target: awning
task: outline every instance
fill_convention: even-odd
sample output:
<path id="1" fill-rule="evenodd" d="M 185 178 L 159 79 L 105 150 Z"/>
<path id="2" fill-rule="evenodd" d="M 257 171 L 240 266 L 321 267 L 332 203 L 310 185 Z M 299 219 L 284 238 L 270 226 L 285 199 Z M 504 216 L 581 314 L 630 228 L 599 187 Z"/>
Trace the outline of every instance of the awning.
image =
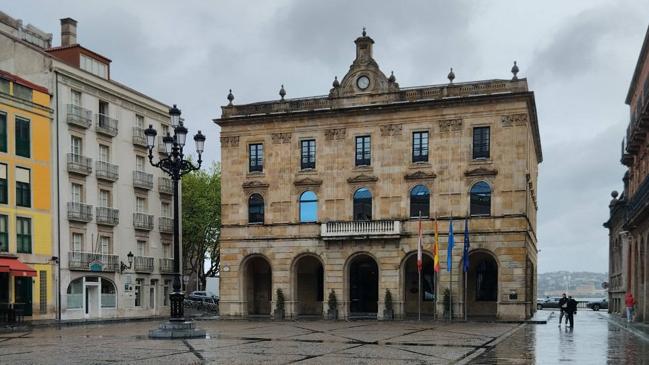
<path id="1" fill-rule="evenodd" d="M 2 257 L 0 259 L 0 272 L 10 272 L 11 276 L 32 277 L 36 277 L 36 271 L 27 265 L 19 261 L 18 258 Z"/>

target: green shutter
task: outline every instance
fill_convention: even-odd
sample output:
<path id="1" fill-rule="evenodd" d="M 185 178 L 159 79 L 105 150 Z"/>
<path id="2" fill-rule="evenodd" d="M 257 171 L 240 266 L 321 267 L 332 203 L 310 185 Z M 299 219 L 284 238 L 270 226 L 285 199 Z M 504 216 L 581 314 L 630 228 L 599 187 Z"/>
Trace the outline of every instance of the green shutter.
<path id="1" fill-rule="evenodd" d="M 21 118 L 16 118 L 15 131 L 16 155 L 24 157 L 31 157 L 30 154 L 30 128 L 29 121 Z"/>

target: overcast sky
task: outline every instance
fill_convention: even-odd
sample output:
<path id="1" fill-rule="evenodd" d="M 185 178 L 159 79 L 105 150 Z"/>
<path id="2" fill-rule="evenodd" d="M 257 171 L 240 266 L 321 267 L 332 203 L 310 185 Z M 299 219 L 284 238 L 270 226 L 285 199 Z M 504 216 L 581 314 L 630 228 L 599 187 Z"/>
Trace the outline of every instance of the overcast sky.
<path id="1" fill-rule="evenodd" d="M 178 103 L 192 135 L 199 128 L 207 133 L 206 152 L 209 160 L 220 160 L 218 129 L 210 120 L 220 115 L 220 106 L 227 104 L 226 95 L 231 87 L 238 103 L 277 99 L 280 85 L 284 84 L 289 98 L 327 94 L 334 76 L 343 77 L 355 57 L 353 41 L 365 26 L 375 42 L 375 58 L 384 72 L 393 70 L 401 87 L 444 83 L 450 66 L 454 68 L 457 82 L 509 77 L 513 59 L 518 61 L 521 77 L 526 77 L 536 97 L 544 159 L 539 174 L 539 272 L 566 270 L 603 272 L 608 270 L 608 234 L 601 224 L 607 220 L 611 190 L 622 190 L 620 156 L 620 145 L 628 122 L 629 108 L 623 103 L 649 21 L 649 0 L 617 1 L 590 0 L 578 1 L 376 1 L 325 0 L 237 1 L 59 1 L 4 0 L 0 10 L 54 34 L 54 45 L 60 45 L 59 18 L 72 17 L 78 21 L 78 42 L 111 59 L 111 77 L 166 103 Z"/>

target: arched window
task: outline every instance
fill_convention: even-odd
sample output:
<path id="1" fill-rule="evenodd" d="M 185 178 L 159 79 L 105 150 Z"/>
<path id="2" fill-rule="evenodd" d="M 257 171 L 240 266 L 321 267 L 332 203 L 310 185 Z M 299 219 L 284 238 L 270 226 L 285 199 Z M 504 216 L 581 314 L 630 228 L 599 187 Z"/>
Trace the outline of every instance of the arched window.
<path id="1" fill-rule="evenodd" d="M 429 217 L 430 211 L 430 195 L 429 191 L 425 186 L 421 185 L 417 185 L 411 190 L 410 195 L 410 216 L 414 218 L 420 216 L 425 218 Z"/>
<path id="2" fill-rule="evenodd" d="M 315 193 L 311 191 L 306 191 L 300 195 L 300 222 L 317 222 L 317 197 Z"/>
<path id="3" fill-rule="evenodd" d="M 248 211 L 249 215 L 249 223 L 253 224 L 256 223 L 264 223 L 264 202 L 263 197 L 259 194 L 252 194 L 249 199 Z"/>
<path id="4" fill-rule="evenodd" d="M 470 213 L 472 216 L 479 215 L 490 215 L 491 201 L 491 189 L 489 185 L 484 181 L 480 181 L 472 186 L 470 193 Z"/>
<path id="5" fill-rule="evenodd" d="M 353 220 L 372 220 L 372 196 L 370 191 L 366 188 L 360 188 L 354 193 L 353 200 Z"/>
<path id="6" fill-rule="evenodd" d="M 101 280 L 101 308 L 116 308 L 116 292 L 114 284 L 109 280 L 102 277 Z"/>
<path id="7" fill-rule="evenodd" d="M 83 278 L 79 278 L 70 282 L 70 283 L 67 289 L 67 309 L 78 309 L 82 308 L 83 304 Z"/>

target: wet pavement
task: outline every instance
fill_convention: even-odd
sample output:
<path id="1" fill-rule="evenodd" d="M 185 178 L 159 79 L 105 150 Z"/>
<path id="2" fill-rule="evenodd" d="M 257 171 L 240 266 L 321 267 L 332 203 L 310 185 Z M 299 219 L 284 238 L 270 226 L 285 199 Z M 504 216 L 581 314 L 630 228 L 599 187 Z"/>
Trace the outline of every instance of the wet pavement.
<path id="1" fill-rule="evenodd" d="M 566 363 L 577 364 L 649 364 L 649 342 L 626 330 L 621 325 L 611 322 L 608 317 L 609 313 L 595 312 L 585 309 L 578 312 L 573 329 L 567 328 L 564 323 L 558 328 L 558 312 L 550 319 L 546 325 L 526 325 L 488 351 L 471 361 L 472 364 L 562 364 Z"/>
<path id="2" fill-rule="evenodd" d="M 566 363 L 589 364 L 638 364 L 649 363 L 649 343 L 608 321 L 605 315 L 585 311 L 578 314 L 573 332 L 556 326 L 558 317 L 551 318 L 548 324 L 517 324 L 513 323 L 400 321 L 388 322 L 366 321 L 263 321 L 221 320 L 198 321 L 196 325 L 208 331 L 209 338 L 185 340 L 150 340 L 145 336 L 149 329 L 157 327 L 159 321 L 145 321 L 75 326 L 37 328 L 31 331 L 0 334 L 0 364 L 265 364 L 462 364 L 467 363 L 490 364 L 551 364 Z"/>

